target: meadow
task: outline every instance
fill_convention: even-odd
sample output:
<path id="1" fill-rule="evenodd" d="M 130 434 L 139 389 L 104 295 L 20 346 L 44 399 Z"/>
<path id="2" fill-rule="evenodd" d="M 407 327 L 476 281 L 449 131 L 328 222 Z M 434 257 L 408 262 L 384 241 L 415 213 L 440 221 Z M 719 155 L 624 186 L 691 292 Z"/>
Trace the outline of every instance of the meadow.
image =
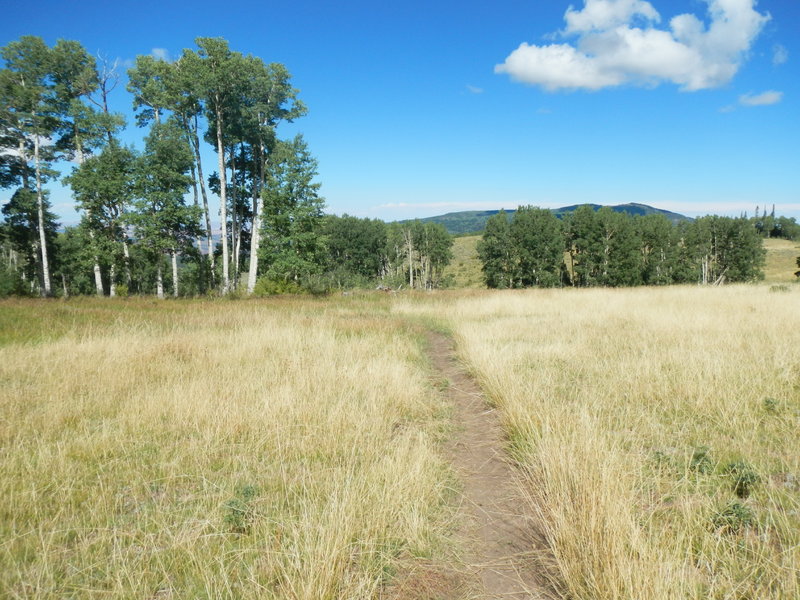
<path id="1" fill-rule="evenodd" d="M 458 433 L 425 349 L 425 328 L 452 334 L 460 357 L 502 418 L 509 453 L 520 474 L 521 509 L 535 516 L 531 537 L 546 541 L 546 551 L 531 553 L 551 592 L 562 598 L 678 599 L 799 598 L 800 589 L 800 286 L 787 284 L 623 289 L 362 293 L 339 297 L 227 301 L 122 299 L 14 300 L 0 302 L 0 598 L 390 598 L 395 579 L 434 563 L 459 567 L 458 509 L 460 485 L 444 448 Z M 408 588 L 402 598 L 461 598 L 459 594 Z"/>
<path id="2" fill-rule="evenodd" d="M 438 553 L 448 523 L 452 476 L 438 449 L 448 426 L 448 408 L 432 390 L 416 333 L 389 315 L 382 297 L 345 303 L 293 300 L 262 302 L 217 302 L 80 299 L 68 302 L 10 301 L 0 304 L 6 343 L 0 350 L 0 446 L 0 598 L 375 598 L 401 562 Z"/>
<path id="3" fill-rule="evenodd" d="M 761 285 L 714 288 L 685 287 L 615 290 L 541 290 L 482 293 L 399 303 L 398 311 L 433 319 L 452 330 L 461 355 L 503 417 L 510 452 L 522 472 L 528 509 L 537 516 L 538 535 L 545 539 L 549 552 L 538 555 L 539 567 L 563 598 L 670 599 L 799 598 L 800 592 L 800 319 L 798 287 Z"/>

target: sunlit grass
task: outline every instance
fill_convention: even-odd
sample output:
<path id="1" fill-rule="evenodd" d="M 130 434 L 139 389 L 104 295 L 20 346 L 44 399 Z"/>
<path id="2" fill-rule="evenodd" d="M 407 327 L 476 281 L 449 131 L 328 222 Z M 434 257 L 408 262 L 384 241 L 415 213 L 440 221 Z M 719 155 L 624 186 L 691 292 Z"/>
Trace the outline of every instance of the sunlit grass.
<path id="1" fill-rule="evenodd" d="M 45 322 L 15 328 L 36 333 L 6 337 L 35 343 L 9 343 L 0 350 L 0 446 L 0 598 L 375 598 L 396 567 L 399 556 L 428 556 L 440 550 L 451 476 L 437 448 L 446 423 L 446 408 L 431 390 L 415 335 L 401 324 L 386 318 L 386 302 L 355 298 L 351 301 L 169 302 L 152 311 L 149 304 L 87 300 L 74 304 L 12 303 L 20 319 L 31 315 Z M 48 319 L 57 335 L 46 335 Z"/>
<path id="2" fill-rule="evenodd" d="M 564 597 L 584 599 L 615 598 L 637 600 L 676 598 L 799 598 L 800 592 L 800 295 L 796 289 L 778 295 L 765 286 L 612 290 L 558 290 L 473 294 L 465 299 L 440 295 L 426 302 L 400 302 L 398 312 L 432 318 L 447 315 L 464 357 L 503 414 L 511 450 L 525 474 L 530 508 L 537 512 L 552 555 L 544 566 Z"/>
<path id="3" fill-rule="evenodd" d="M 764 269 L 766 281 L 772 283 L 796 283 L 799 279 L 793 274 L 800 269 L 797 264 L 797 258 L 800 257 L 800 242 L 778 239 L 764 239 L 764 246 L 767 251 L 765 268 Z"/>

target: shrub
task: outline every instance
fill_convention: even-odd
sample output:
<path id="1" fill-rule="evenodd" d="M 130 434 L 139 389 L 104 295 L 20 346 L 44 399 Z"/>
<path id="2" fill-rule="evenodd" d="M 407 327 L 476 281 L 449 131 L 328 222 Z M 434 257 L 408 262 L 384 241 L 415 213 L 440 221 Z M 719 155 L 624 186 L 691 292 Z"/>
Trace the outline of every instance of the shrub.
<path id="1" fill-rule="evenodd" d="M 236 489 L 234 497 L 225 504 L 224 522 L 233 533 L 244 534 L 249 533 L 254 516 L 254 512 L 252 504 L 253 499 L 257 496 L 258 490 L 255 486 L 249 485 L 245 485 Z"/>
<path id="2" fill-rule="evenodd" d="M 753 524 L 754 516 L 751 510 L 745 505 L 739 502 L 733 502 L 728 505 L 721 511 L 716 513 L 712 518 L 712 524 L 714 529 L 729 533 L 736 533 Z"/>
<path id="3" fill-rule="evenodd" d="M 260 297 L 264 296 L 286 294 L 297 294 L 302 293 L 302 289 L 298 284 L 291 280 L 275 279 L 264 277 L 258 279 L 254 288 L 253 294 Z"/>
<path id="4" fill-rule="evenodd" d="M 728 463 L 725 467 L 724 472 L 732 478 L 734 491 L 739 498 L 746 498 L 750 495 L 754 487 L 760 482 L 760 477 L 753 467 L 744 461 L 735 461 Z"/>
<path id="5" fill-rule="evenodd" d="M 713 471 L 713 464 L 709 454 L 709 448 L 706 446 L 701 446 L 694 448 L 691 458 L 689 466 L 691 470 L 704 474 Z"/>

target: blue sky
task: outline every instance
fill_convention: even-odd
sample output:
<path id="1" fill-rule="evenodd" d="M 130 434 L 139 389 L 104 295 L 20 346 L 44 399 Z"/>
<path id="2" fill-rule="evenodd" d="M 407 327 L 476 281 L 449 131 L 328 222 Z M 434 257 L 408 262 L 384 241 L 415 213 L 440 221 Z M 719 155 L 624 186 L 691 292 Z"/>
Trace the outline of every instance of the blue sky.
<path id="1" fill-rule="evenodd" d="M 735 215 L 774 203 L 778 214 L 800 217 L 800 3 L 795 0 L 524 0 L 377 3 L 373 1 L 295 2 L 65 2 L 44 1 L 6 6 L 0 29 L 0 45 L 32 33 L 52 44 L 59 38 L 79 40 L 89 51 L 129 64 L 139 53 L 175 57 L 198 36 L 225 36 L 234 50 L 286 64 L 310 114 L 282 131 L 286 137 L 302 131 L 317 159 L 328 211 L 395 220 L 466 210 L 513 208 L 521 204 L 555 207 L 586 202 L 605 204 L 640 202 L 694 216 L 709 213 Z M 129 96 L 120 85 L 114 96 L 115 108 L 130 117 L 126 140 L 132 143 L 145 133 L 133 126 Z M 78 220 L 67 190 L 53 189 L 52 201 L 64 224 Z M 206 171 L 213 171 L 216 159 L 209 146 L 204 163 Z M 11 194 L 0 190 L 0 203 Z"/>

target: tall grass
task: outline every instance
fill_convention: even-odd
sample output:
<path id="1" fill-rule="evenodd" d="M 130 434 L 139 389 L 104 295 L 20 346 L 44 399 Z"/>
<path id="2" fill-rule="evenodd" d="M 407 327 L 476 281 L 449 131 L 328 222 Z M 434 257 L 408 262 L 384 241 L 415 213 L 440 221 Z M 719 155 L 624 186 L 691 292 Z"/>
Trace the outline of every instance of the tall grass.
<path id="1" fill-rule="evenodd" d="M 429 556 L 441 542 L 450 474 L 437 449 L 446 419 L 446 409 L 430 388 L 417 344 L 408 329 L 385 317 L 385 306 L 356 300 L 349 302 L 171 302 L 163 313 L 121 302 L 36 305 L 37 314 L 58 324 L 58 334 L 0 348 L 0 598 L 273 598 L 318 599 L 375 597 L 396 567 L 398 556 Z M 106 311 L 125 308 L 99 328 L 64 315 L 65 308 Z M 6 339 L 30 339 L 11 334 Z"/>
<path id="2" fill-rule="evenodd" d="M 552 553 L 541 564 L 566 599 L 783 598 L 800 598 L 800 311 L 797 293 L 773 294 L 766 285 L 707 289 L 559 290 L 477 294 L 456 298 L 440 295 L 425 303 L 400 302 L 398 312 L 449 319 L 465 358 L 502 412 L 511 448 L 525 475 L 529 507 L 538 513 L 542 532 Z"/>

